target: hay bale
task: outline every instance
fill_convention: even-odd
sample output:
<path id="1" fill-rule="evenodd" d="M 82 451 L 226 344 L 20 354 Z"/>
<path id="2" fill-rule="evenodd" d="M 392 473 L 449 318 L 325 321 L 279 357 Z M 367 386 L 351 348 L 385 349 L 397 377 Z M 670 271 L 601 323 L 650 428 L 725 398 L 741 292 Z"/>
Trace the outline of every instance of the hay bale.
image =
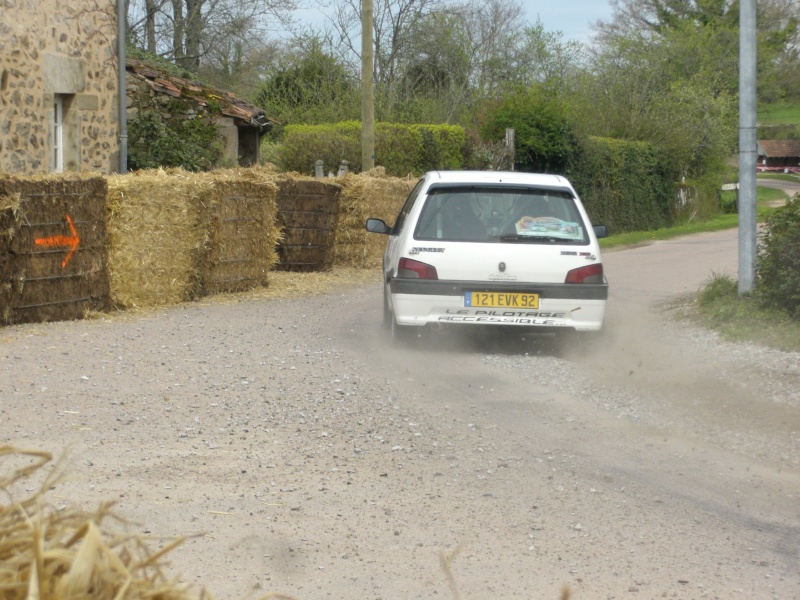
<path id="1" fill-rule="evenodd" d="M 9 473 L 0 472 L 0 487 L 8 493 L 9 504 L 0 504 L 0 589 L 5 600 L 29 600 L 33 598 L 50 598 L 56 600 L 139 600 L 145 598 L 158 598 L 162 600 L 190 600 L 194 597 L 188 587 L 165 577 L 162 558 L 184 540 L 176 539 L 157 552 L 152 552 L 143 539 L 109 527 L 109 522 L 122 520 L 111 512 L 111 503 L 106 503 L 92 513 L 72 508 L 60 509 L 47 504 L 46 494 L 59 480 L 58 470 L 45 474 L 37 492 L 25 498 L 15 498 L 12 490 L 31 486 L 31 480 L 52 457 L 43 451 L 22 451 L 7 445 L 0 447 L 0 461 L 4 472 L 9 465 L 20 465 Z"/>
<path id="2" fill-rule="evenodd" d="M 202 199 L 201 224 L 207 235 L 207 243 L 199 257 L 200 293 L 204 295 L 227 292 L 238 292 L 268 285 L 268 273 L 278 262 L 277 246 L 281 238 L 281 232 L 276 222 L 277 208 L 276 199 L 278 187 L 274 181 L 274 174 L 264 169 L 242 169 L 218 170 L 201 175 L 210 183 Z"/>
<path id="3" fill-rule="evenodd" d="M 377 168 L 368 172 L 356 175 L 348 174 L 334 180 L 343 187 L 339 207 L 335 256 L 335 264 L 342 266 L 355 266 L 361 268 L 379 268 L 386 244 L 386 237 L 366 232 L 364 225 L 368 216 L 382 219 L 391 225 L 399 213 L 406 199 L 418 180 L 414 178 L 403 178 L 387 177 L 383 168 Z"/>
<path id="4" fill-rule="evenodd" d="M 341 186 L 328 180 L 322 180 L 296 174 L 285 174 L 277 178 L 278 190 L 277 203 L 278 207 L 277 222 L 282 231 L 283 238 L 278 248 L 279 260 L 276 270 L 298 272 L 328 271 L 333 268 Z"/>
<path id="5" fill-rule="evenodd" d="M 66 174 L 32 177 L 0 176 L 0 324 L 80 319 L 89 311 L 106 310 L 110 302 L 109 279 L 107 265 L 106 180 L 96 175 Z"/>
<path id="6" fill-rule="evenodd" d="M 277 189 L 273 174 L 267 169 L 241 169 L 191 173 L 179 169 L 139 171 L 109 178 L 111 243 L 110 258 L 112 299 L 119 307 L 139 307 L 175 304 L 213 293 L 241 291 L 268 284 L 268 273 L 278 259 L 275 250 L 280 234 L 275 224 L 275 197 Z"/>
<path id="7" fill-rule="evenodd" d="M 112 301 L 120 308 L 129 308 L 175 304 L 192 299 L 198 292 L 198 280 L 197 257 L 206 241 L 200 222 L 200 199 L 210 184 L 194 174 L 180 170 L 159 170 L 138 171 L 123 175 L 113 175 L 108 178 L 109 198 L 109 225 L 110 239 L 109 262 Z"/>

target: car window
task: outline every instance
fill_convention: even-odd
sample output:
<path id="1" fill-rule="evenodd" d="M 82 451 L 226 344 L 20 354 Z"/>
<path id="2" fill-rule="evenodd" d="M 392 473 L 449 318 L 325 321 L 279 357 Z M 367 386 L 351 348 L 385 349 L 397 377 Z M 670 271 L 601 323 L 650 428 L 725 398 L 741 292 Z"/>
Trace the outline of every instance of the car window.
<path id="1" fill-rule="evenodd" d="M 405 202 L 394 224 L 392 234 L 395 235 L 401 232 L 407 216 L 419 195 L 421 189 L 423 185 L 424 180 L 421 179 L 412 190 Z"/>
<path id="2" fill-rule="evenodd" d="M 427 196 L 415 230 L 415 239 L 426 240 L 488 242 L 503 242 L 512 241 L 542 243 L 588 244 L 589 240 L 574 198 L 567 191 L 526 188 L 473 187 L 433 187 Z"/>

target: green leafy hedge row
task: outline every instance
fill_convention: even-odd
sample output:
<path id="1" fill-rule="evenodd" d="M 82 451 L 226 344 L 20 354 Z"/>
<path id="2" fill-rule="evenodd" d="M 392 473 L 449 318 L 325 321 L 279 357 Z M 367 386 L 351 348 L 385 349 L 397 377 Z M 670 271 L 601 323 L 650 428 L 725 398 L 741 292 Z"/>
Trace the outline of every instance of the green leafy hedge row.
<path id="1" fill-rule="evenodd" d="M 577 142 L 565 173 L 581 196 L 593 222 L 606 224 L 614 232 L 648 230 L 671 226 L 681 217 L 680 196 L 674 170 L 655 146 L 650 143 L 591 137 Z M 464 169 L 465 132 L 462 127 L 445 125 L 410 125 L 378 123 L 376 127 L 375 164 L 384 167 L 389 175 L 404 177 L 410 173 L 417 175 L 433 169 Z M 323 160 L 325 171 L 335 171 L 342 160 L 348 160 L 350 171 L 361 172 L 361 126 L 359 122 L 345 122 L 332 125 L 295 125 L 286 127 L 284 140 L 280 147 L 278 159 L 281 170 L 312 174 L 316 160 Z M 692 190 L 688 188 L 683 195 L 687 203 L 696 204 Z"/>
<path id="2" fill-rule="evenodd" d="M 676 204 L 677 192 L 675 174 L 653 144 L 604 138 L 590 137 L 581 143 L 565 174 L 570 179 L 586 207 L 593 222 L 605 224 L 614 232 L 650 230 L 672 225 L 676 220 Z"/>
<path id="3" fill-rule="evenodd" d="M 377 123 L 375 127 L 375 164 L 384 167 L 389 175 L 404 177 L 410 173 L 418 175 L 433 169 L 461 169 L 463 164 L 462 149 L 465 143 L 465 133 L 463 127 L 448 125 L 409 125 L 386 123 Z M 362 168 L 361 143 L 361 123 L 353 121 L 329 125 L 290 125 L 286 127 L 278 157 L 280 170 L 312 174 L 317 160 L 323 160 L 325 171 L 336 171 L 341 161 L 346 160 L 351 171 L 360 172 Z"/>
<path id="4" fill-rule="evenodd" d="M 786 311 L 795 319 L 800 319 L 800 196 L 795 196 L 787 204 L 773 212 L 768 218 L 765 227 L 759 237 L 759 250 L 756 267 L 758 284 L 757 290 L 767 304 L 779 307 Z"/>

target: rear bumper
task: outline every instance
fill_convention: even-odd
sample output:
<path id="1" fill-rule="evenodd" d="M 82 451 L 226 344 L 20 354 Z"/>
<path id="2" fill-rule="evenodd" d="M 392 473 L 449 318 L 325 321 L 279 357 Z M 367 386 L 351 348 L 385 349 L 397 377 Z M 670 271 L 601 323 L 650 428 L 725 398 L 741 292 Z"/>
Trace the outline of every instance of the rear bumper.
<path id="1" fill-rule="evenodd" d="M 528 327 L 565 328 L 580 331 L 597 331 L 602 330 L 608 294 L 608 284 L 538 284 L 510 282 L 485 282 L 397 279 L 390 279 L 389 286 L 393 314 L 398 324 L 423 326 L 428 324 L 479 325 L 490 325 Z M 490 291 L 539 293 L 539 309 L 485 308 L 465 307 L 464 294 L 469 291 Z"/>

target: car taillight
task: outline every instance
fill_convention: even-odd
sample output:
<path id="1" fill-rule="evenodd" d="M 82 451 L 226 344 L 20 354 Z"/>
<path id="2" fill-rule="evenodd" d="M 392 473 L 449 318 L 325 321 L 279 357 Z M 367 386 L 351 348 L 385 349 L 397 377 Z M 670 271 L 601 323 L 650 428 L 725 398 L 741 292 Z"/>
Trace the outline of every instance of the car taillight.
<path id="1" fill-rule="evenodd" d="M 406 258 L 401 258 L 399 262 L 397 276 L 401 278 L 432 279 L 438 279 L 438 275 L 435 267 L 425 263 Z"/>
<path id="2" fill-rule="evenodd" d="M 597 263 L 595 264 L 589 265 L 569 271 L 565 280 L 565 283 L 590 284 L 603 283 L 603 268 L 602 263 Z"/>

